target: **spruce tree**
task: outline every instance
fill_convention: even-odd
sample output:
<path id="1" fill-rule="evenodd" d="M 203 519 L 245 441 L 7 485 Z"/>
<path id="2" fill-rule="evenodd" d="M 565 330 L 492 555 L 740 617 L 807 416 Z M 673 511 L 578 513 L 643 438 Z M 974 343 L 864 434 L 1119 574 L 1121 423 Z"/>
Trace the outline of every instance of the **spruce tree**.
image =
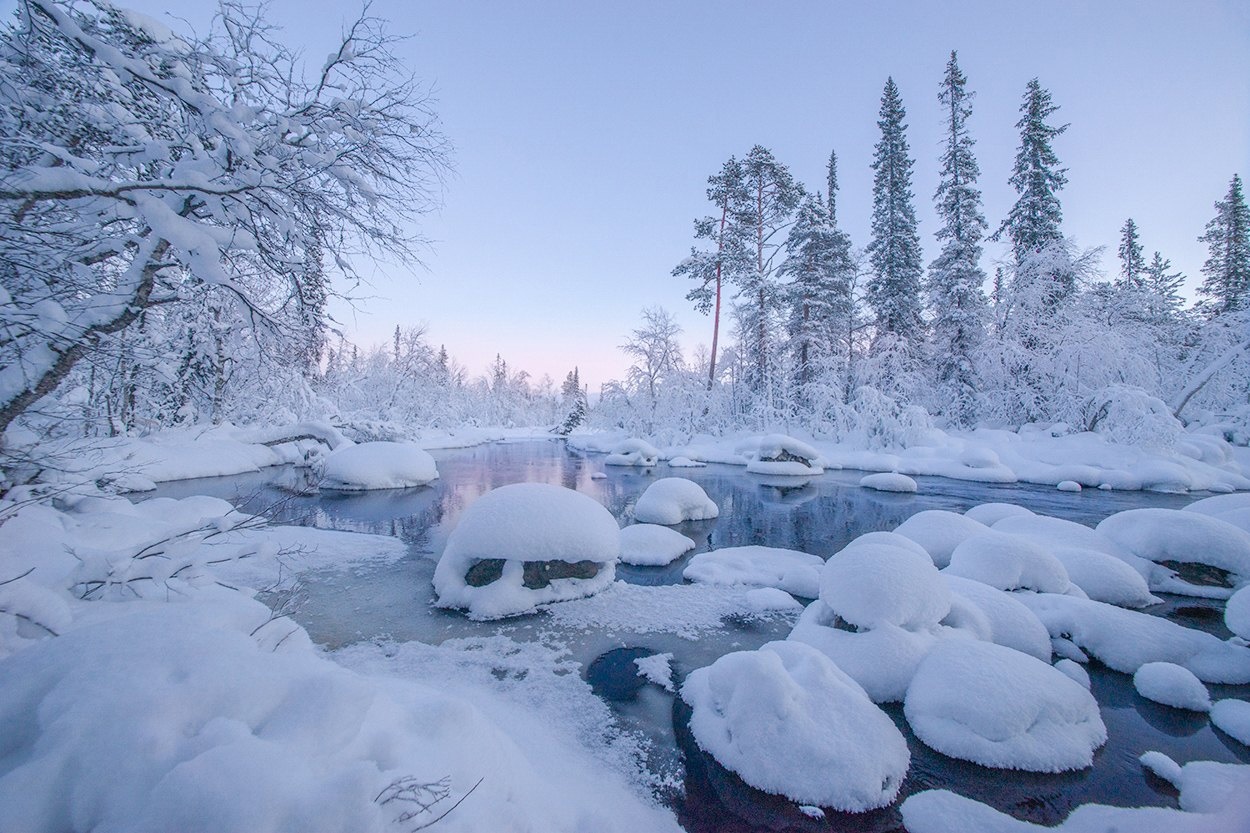
<path id="1" fill-rule="evenodd" d="M 1205 279 L 1197 291 L 1206 297 L 1209 310 L 1216 315 L 1250 309 L 1250 209 L 1247 205 L 1240 176 L 1235 174 L 1230 183 L 1228 192 L 1224 199 L 1215 203 L 1216 215 L 1207 225 L 1199 241 L 1209 244 L 1209 256 L 1202 268 Z"/>
<path id="2" fill-rule="evenodd" d="M 836 201 L 836 193 L 839 187 L 837 173 L 837 161 L 836 150 L 831 150 L 830 156 L 827 165 L 827 204 L 829 219 L 832 225 L 836 227 L 837 222 Z"/>
<path id="3" fill-rule="evenodd" d="M 934 313 L 932 351 L 936 369 L 939 395 L 943 404 L 949 404 L 948 416 L 961 425 L 971 425 L 976 419 L 976 352 L 983 336 L 986 301 L 982 289 L 986 276 L 980 266 L 981 240 L 988 227 L 981 208 L 981 192 L 976 186 L 980 171 L 972 149 L 975 143 L 967 128 L 973 94 L 965 89 L 966 79 L 957 64 L 957 54 L 952 51 L 939 92 L 946 134 L 941 161 L 940 183 L 935 194 L 936 209 L 942 224 L 936 236 L 943 243 L 941 252 L 929 267 L 929 293 Z"/>
<path id="4" fill-rule="evenodd" d="M 1163 258 L 1160 252 L 1155 251 L 1152 260 L 1143 270 L 1143 279 L 1145 286 L 1157 297 L 1163 315 L 1172 318 L 1178 317 L 1183 305 L 1183 300 L 1180 294 L 1180 289 L 1185 281 L 1185 276 L 1178 271 L 1173 273 L 1170 259 Z"/>
<path id="5" fill-rule="evenodd" d="M 1118 283 L 1121 287 L 1138 289 L 1145 287 L 1145 278 L 1146 264 L 1144 258 L 1143 248 L 1139 240 L 1137 226 L 1132 218 L 1128 218 L 1121 230 L 1121 240 L 1117 251 L 1121 266 Z"/>
<path id="6" fill-rule="evenodd" d="M 881 133 L 871 166 L 874 171 L 872 239 L 867 248 L 872 272 L 867 288 L 867 300 L 874 313 L 877 336 L 894 335 L 909 349 L 920 342 L 922 323 L 920 311 L 921 255 L 911 184 L 911 170 L 913 165 L 905 135 L 905 113 L 897 87 L 891 77 L 884 87 L 878 123 Z"/>

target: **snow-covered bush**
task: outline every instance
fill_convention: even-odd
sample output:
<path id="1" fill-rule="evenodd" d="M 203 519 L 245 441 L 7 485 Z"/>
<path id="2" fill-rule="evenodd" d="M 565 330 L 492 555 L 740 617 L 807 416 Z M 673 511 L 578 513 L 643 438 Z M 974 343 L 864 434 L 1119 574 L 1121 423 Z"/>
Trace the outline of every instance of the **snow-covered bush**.
<path id="1" fill-rule="evenodd" d="M 1127 385 L 1114 385 L 1099 390 L 1084 401 L 1081 408 L 1082 423 L 1087 431 L 1099 433 L 1111 442 L 1124 445 L 1133 445 L 1151 449 L 1171 449 L 1184 434 L 1184 426 L 1173 415 L 1169 406 L 1160 399 L 1139 388 Z"/>

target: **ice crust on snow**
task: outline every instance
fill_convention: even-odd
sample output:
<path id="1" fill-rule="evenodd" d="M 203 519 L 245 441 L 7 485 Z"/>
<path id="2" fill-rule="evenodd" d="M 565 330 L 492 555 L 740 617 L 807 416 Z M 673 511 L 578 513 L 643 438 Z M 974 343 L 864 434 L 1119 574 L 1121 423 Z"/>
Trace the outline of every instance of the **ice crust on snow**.
<path id="1" fill-rule="evenodd" d="M 641 523 L 672 525 L 691 520 L 703 520 L 716 518 L 719 514 L 719 509 L 698 484 L 685 478 L 669 477 L 657 480 L 649 485 L 634 505 L 634 518 Z"/>
<path id="2" fill-rule="evenodd" d="M 531 612 L 539 605 L 591 595 L 612 584 L 620 548 L 620 530 L 610 512 L 588 496 L 558 486 L 536 483 L 517 483 L 491 490 L 468 507 L 450 536 L 432 578 L 440 607 L 466 608 L 472 618 L 491 619 Z M 571 565 L 571 576 L 546 579 L 542 574 L 551 562 Z M 483 582 L 471 583 L 473 570 L 481 570 Z M 540 562 L 539 570 L 526 565 Z"/>
<path id="3" fill-rule="evenodd" d="M 880 491 L 903 493 L 914 493 L 918 490 L 916 481 L 909 476 L 891 472 L 889 473 L 878 473 L 864 476 L 859 482 L 860 486 Z"/>
<path id="4" fill-rule="evenodd" d="M 887 805 L 896 797 L 911 760 L 906 742 L 889 717 L 870 701 L 861 688 L 820 652 L 797 642 L 772 642 L 758 650 L 727 654 L 709 666 L 691 672 L 680 692 L 692 709 L 690 728 L 698 745 L 756 789 L 786 796 L 799 803 L 858 813 Z"/>
<path id="5" fill-rule="evenodd" d="M 1139 667 L 1133 676 L 1134 687 L 1142 697 L 1161 704 L 1177 708 L 1203 712 L 1210 711 L 1212 706 L 1209 693 L 1201 681 L 1188 669 L 1170 662 L 1148 662 Z"/>
<path id="6" fill-rule="evenodd" d="M 693 540 L 665 526 L 647 523 L 639 523 L 622 528 L 620 532 L 620 562 L 628 564 L 642 566 L 663 566 L 669 564 L 696 546 Z"/>
<path id="7" fill-rule="evenodd" d="M 943 510 L 925 510 L 912 515 L 895 529 L 895 533 L 911 539 L 922 546 L 928 553 L 935 565 L 940 568 L 948 566 L 954 549 L 965 540 L 988 529 L 985 525 L 967 516 Z"/>
<path id="8" fill-rule="evenodd" d="M 815 598 L 819 593 L 821 569 L 825 562 L 818 556 L 782 548 L 752 545 L 739 547 L 730 547 L 694 555 L 683 572 L 683 576 L 690 581 L 718 585 L 772 587 L 807 598 Z"/>
<path id="9" fill-rule="evenodd" d="M 1096 702 L 1088 690 L 1045 662 L 993 643 L 964 639 L 947 639 L 937 644 L 920 664 L 905 696 L 904 713 L 918 738 L 941 753 L 990 767 L 1054 773 L 1091 765 L 1094 751 L 1106 741 L 1107 734 Z"/>
<path id="10" fill-rule="evenodd" d="M 435 462 L 428 452 L 412 443 L 380 442 L 341 446 L 324 457 L 321 488 L 346 491 L 358 491 L 412 487 L 426 485 L 439 477 Z"/>

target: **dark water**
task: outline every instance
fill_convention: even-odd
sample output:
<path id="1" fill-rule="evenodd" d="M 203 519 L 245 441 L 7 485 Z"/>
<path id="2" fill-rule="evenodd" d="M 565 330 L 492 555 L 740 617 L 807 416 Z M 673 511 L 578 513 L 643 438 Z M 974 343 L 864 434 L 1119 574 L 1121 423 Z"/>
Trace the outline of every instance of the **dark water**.
<path id="1" fill-rule="evenodd" d="M 980 484 L 920 477 L 918 494 L 880 493 L 857 486 L 861 472 L 832 472 L 809 481 L 759 477 L 732 466 L 642 470 L 602 466 L 602 456 L 581 454 L 556 441 L 530 441 L 434 452 L 442 478 L 426 488 L 354 495 L 297 495 L 303 476 L 298 470 L 272 470 L 255 475 L 165 484 L 157 494 L 172 497 L 213 493 L 253 511 L 265 508 L 276 521 L 397 536 L 409 544 L 409 557 L 377 566 L 314 575 L 308 585 L 309 600 L 297 616 L 316 641 L 330 648 L 380 638 L 438 643 L 447 638 L 502 633 L 524 640 L 552 630 L 542 613 L 497 623 L 472 623 L 459 614 L 433 608 L 430 580 L 436 558 L 463 510 L 485 491 L 514 482 L 545 482 L 572 488 L 596 498 L 625 524 L 632 520 L 632 503 L 655 478 L 678 475 L 698 482 L 720 507 L 720 518 L 676 527 L 699 544 L 695 551 L 750 544 L 792 548 L 828 557 L 863 532 L 891 529 L 919 510 L 936 509 L 959 511 L 989 501 L 1018 503 L 1038 512 L 1093 525 L 1114 512 L 1145 506 L 1180 508 L 1193 497 L 1158 493 L 1085 491 L 1070 494 L 1045 486 Z M 791 801 L 755 791 L 696 747 L 686 727 L 689 711 L 680 700 L 642 683 L 632 659 L 660 651 L 674 653 L 675 679 L 729 651 L 753 648 L 789 633 L 789 622 L 727 621 L 722 631 L 694 641 L 651 634 L 623 639 L 618 635 L 576 634 L 573 648 L 594 691 L 610 703 L 622 726 L 646 733 L 659 748 L 649 765 L 679 769 L 685 793 L 668 796 L 684 826 L 691 831 L 902 831 L 897 805 L 867 814 L 827 813 L 824 818 L 805 817 Z M 1051 776 L 989 769 L 934 753 L 911 735 L 898 705 L 884 707 L 908 739 L 913 761 L 901 796 L 941 786 L 986 802 L 1019 818 L 1054 825 L 1080 803 L 1177 806 L 1173 788 L 1144 772 L 1136 757 L 1156 749 L 1183 763 L 1194 760 L 1250 763 L 1250 751 L 1211 727 L 1206 716 L 1157 705 L 1137 696 L 1130 677 L 1092 663 L 1087 669 L 1110 736 L 1090 769 Z M 1171 597 L 1149 612 L 1225 637 L 1219 602 Z M 645 585 L 680 583 L 688 556 L 665 568 L 618 567 L 618 578 Z M 1213 698 L 1250 698 L 1250 687 L 1209 686 Z"/>

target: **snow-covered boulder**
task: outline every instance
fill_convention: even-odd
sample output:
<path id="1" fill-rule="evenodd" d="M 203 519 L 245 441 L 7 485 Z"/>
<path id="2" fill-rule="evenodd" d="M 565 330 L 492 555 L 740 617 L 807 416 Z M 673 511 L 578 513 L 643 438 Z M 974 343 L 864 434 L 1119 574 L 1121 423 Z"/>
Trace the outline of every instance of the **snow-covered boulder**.
<path id="1" fill-rule="evenodd" d="M 673 468 L 697 468 L 706 467 L 706 463 L 692 459 L 686 456 L 676 456 L 668 461 L 668 465 Z"/>
<path id="2" fill-rule="evenodd" d="M 1199 500 L 1184 507 L 1182 511 L 1194 512 L 1216 518 L 1238 527 L 1244 531 L 1250 534 L 1250 493 L 1241 493 L 1220 495 Z"/>
<path id="3" fill-rule="evenodd" d="M 807 444 L 786 435 L 774 434 L 761 437 L 747 464 L 747 472 L 770 475 L 801 476 L 819 475 L 823 473 L 823 468 L 815 462 L 819 459 L 819 452 Z"/>
<path id="4" fill-rule="evenodd" d="M 1232 737 L 1243 745 L 1250 746 L 1250 702 L 1231 698 L 1217 701 L 1212 705 L 1210 713 L 1211 721 L 1217 728 Z"/>
<path id="5" fill-rule="evenodd" d="M 538 605 L 588 596 L 612 584 L 620 548 L 620 531 L 611 513 L 594 500 L 575 491 L 548 484 L 519 483 L 492 490 L 470 505 L 449 537 L 433 578 L 439 607 L 466 608 L 473 619 L 492 619 L 534 611 Z"/>
<path id="6" fill-rule="evenodd" d="M 342 446 L 324 456 L 321 487 L 325 489 L 351 491 L 402 488 L 426 485 L 439 477 L 434 459 L 423 449 L 411 443 L 385 442 L 381 441 Z"/>
<path id="7" fill-rule="evenodd" d="M 640 566 L 663 566 L 669 564 L 696 546 L 693 540 L 667 527 L 654 524 L 641 523 L 628 526 L 620 530 L 620 562 Z"/>
<path id="8" fill-rule="evenodd" d="M 1049 593 L 1065 593 L 1072 584 L 1061 562 L 1044 549 L 1023 538 L 991 530 L 986 530 L 961 542 L 952 552 L 946 573 L 979 581 L 1002 590 L 1026 589 Z"/>
<path id="9" fill-rule="evenodd" d="M 946 567 L 950 562 L 951 555 L 955 548 L 966 539 L 987 530 L 985 525 L 967 516 L 943 510 L 925 510 L 911 516 L 895 529 L 895 533 L 909 538 L 922 546 L 928 553 L 936 566 L 940 568 Z"/>
<path id="10" fill-rule="evenodd" d="M 659 453 L 656 448 L 645 441 L 637 438 L 632 438 L 623 441 L 615 446 L 612 452 L 607 455 L 604 460 L 605 465 L 619 466 L 650 467 L 657 465 Z"/>
<path id="11" fill-rule="evenodd" d="M 1205 712 L 1210 711 L 1212 705 L 1208 691 L 1201 681 L 1188 669 L 1170 662 L 1151 662 L 1140 666 L 1133 676 L 1134 687 L 1142 697 L 1158 703 L 1176 708 Z"/>
<path id="12" fill-rule="evenodd" d="M 1224 613 L 1224 621 L 1229 630 L 1243 639 L 1250 640 L 1250 586 L 1246 586 L 1234 593 L 1227 601 Z"/>
<path id="13" fill-rule="evenodd" d="M 1054 663 L 1054 667 L 1081 685 L 1088 690 L 1091 688 L 1091 680 L 1087 670 L 1080 664 L 1070 659 L 1064 658 Z"/>
<path id="14" fill-rule="evenodd" d="M 825 562 L 818 556 L 788 549 L 751 545 L 726 548 L 694 555 L 682 574 L 687 580 L 706 584 L 772 587 L 807 598 L 814 598 L 819 594 L 820 572 Z"/>
<path id="15" fill-rule="evenodd" d="M 771 587 L 762 587 L 752 589 L 745 594 L 746 603 L 751 610 L 758 613 L 764 613 L 773 611 L 800 610 L 804 607 L 790 594 L 782 590 Z"/>
<path id="16" fill-rule="evenodd" d="M 993 526 L 999 521 L 1009 517 L 1022 517 L 1035 516 L 1032 511 L 1024 507 L 1014 504 L 998 502 L 990 502 L 971 507 L 963 513 L 965 517 L 988 526 Z"/>
<path id="17" fill-rule="evenodd" d="M 641 523 L 672 525 L 689 520 L 703 520 L 716 518 L 719 514 L 719 509 L 698 484 L 685 478 L 670 477 L 659 479 L 652 483 L 638 499 L 634 508 L 634 518 Z"/>
<path id="18" fill-rule="evenodd" d="M 1108 737 L 1096 702 L 1088 690 L 1048 664 L 1014 650 L 987 642 L 951 639 L 938 643 L 920 664 L 906 694 L 903 712 L 920 741 L 944 754 L 990 767 L 1042 772 L 1058 772 L 1091 766 L 1094 752 Z"/>
<path id="19" fill-rule="evenodd" d="M 864 476 L 859 482 L 859 486 L 880 491 L 903 493 L 914 493 L 918 490 L 916 481 L 910 477 L 896 472 L 883 472 Z"/>
<path id="20" fill-rule="evenodd" d="M 906 742 L 889 717 L 872 703 L 858 685 L 818 651 L 796 642 L 773 642 L 758 650 L 727 654 L 708 667 L 691 671 L 680 693 L 692 709 L 690 729 L 698 745 L 751 786 L 801 803 L 858 813 L 888 805 L 895 799 L 911 761 Z"/>
<path id="21" fill-rule="evenodd" d="M 1069 492 L 1073 492 L 1073 493 L 1082 491 L 1082 487 L 1080 483 L 1072 480 L 1063 480 L 1058 483 L 1056 487 L 1059 491 Z"/>
<path id="22" fill-rule="evenodd" d="M 1052 653 L 1050 636 L 1045 626 L 1035 614 L 1012 594 L 980 582 L 943 572 L 942 576 L 953 599 L 962 599 L 976 608 L 985 619 L 989 632 L 979 638 L 1020 651 L 1043 661 L 1049 661 Z M 943 622 L 957 628 L 958 623 L 948 619 Z"/>
<path id="23" fill-rule="evenodd" d="M 1097 530 L 1137 555 L 1155 562 L 1171 561 L 1202 564 L 1228 571 L 1236 577 L 1237 583 L 1250 582 L 1250 533 L 1216 517 L 1198 512 L 1157 508 L 1145 508 L 1124 511 L 1106 518 L 1098 525 Z"/>
<path id="24" fill-rule="evenodd" d="M 844 621 L 860 629 L 870 629 L 886 624 L 912 629 L 935 627 L 950 610 L 950 593 L 940 574 L 927 555 L 921 555 L 909 549 L 884 543 L 862 543 L 857 539 L 829 559 L 823 568 L 820 580 L 820 599 Z"/>

